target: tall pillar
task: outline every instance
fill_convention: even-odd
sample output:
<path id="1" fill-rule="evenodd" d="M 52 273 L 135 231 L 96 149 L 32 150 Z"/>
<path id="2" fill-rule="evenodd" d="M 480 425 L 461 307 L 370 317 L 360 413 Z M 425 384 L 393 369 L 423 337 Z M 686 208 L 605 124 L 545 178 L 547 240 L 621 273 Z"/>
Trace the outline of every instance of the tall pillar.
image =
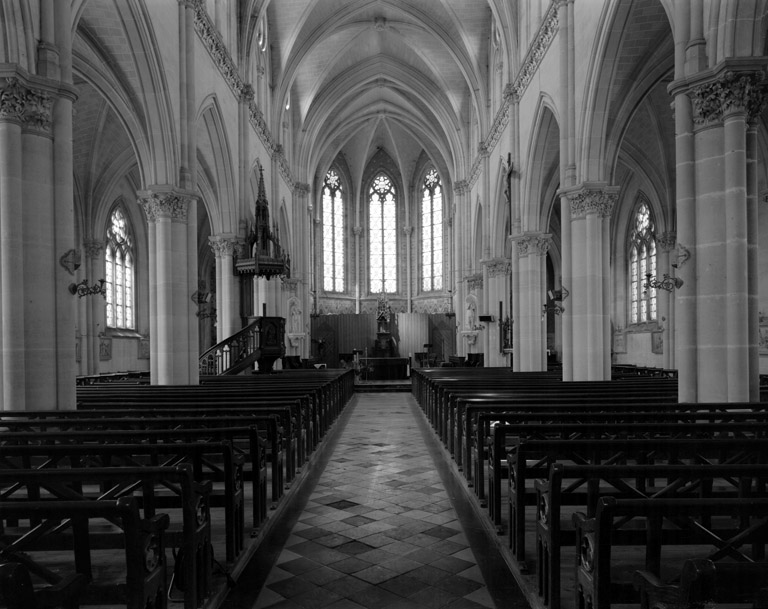
<path id="1" fill-rule="evenodd" d="M 507 365 L 506 356 L 502 351 L 503 347 L 501 333 L 501 329 L 503 325 L 503 318 L 509 314 L 509 280 L 511 269 L 511 263 L 509 259 L 503 258 L 495 258 L 485 262 L 487 273 L 487 295 L 488 305 L 487 312 L 494 317 L 495 321 L 487 325 L 489 347 L 485 358 L 487 367 L 502 367 Z"/>
<path id="2" fill-rule="evenodd" d="M 675 293 L 660 289 L 657 293 L 657 317 L 663 332 L 663 369 L 675 369 Z M 675 231 L 669 231 L 658 236 L 657 241 L 659 248 L 657 252 L 657 277 L 664 274 L 673 276 L 676 268 L 676 258 L 671 260 L 670 255 L 675 253 L 676 235 Z"/>
<path id="3" fill-rule="evenodd" d="M 24 356 L 24 291 L 19 281 L 19 272 L 23 273 L 22 226 L 22 159 L 20 154 L 22 138 L 22 124 L 25 92 L 16 78 L 0 79 L 0 181 L 0 367 L 0 385 L 3 409 L 26 409 L 26 398 L 24 380 L 26 376 L 26 364 Z"/>
<path id="4" fill-rule="evenodd" d="M 570 314 L 572 326 L 572 348 L 563 355 L 572 359 L 573 380 L 610 380 L 610 315 L 609 298 L 610 290 L 609 255 L 609 236 L 610 218 L 618 196 L 618 188 L 598 183 L 587 183 L 564 191 L 570 203 L 570 280 L 571 289 L 566 318 Z M 565 274 L 562 283 L 567 284 Z"/>
<path id="5" fill-rule="evenodd" d="M 215 257 L 216 267 L 216 276 L 217 342 L 221 342 L 240 330 L 240 321 L 238 307 L 238 292 L 236 284 L 238 277 L 233 274 L 233 256 L 238 243 L 237 238 L 231 234 L 225 234 L 210 237 L 209 242 Z"/>
<path id="6" fill-rule="evenodd" d="M 546 370 L 545 316 L 543 315 L 542 306 L 546 301 L 545 291 L 546 287 L 546 256 L 550 243 L 551 235 L 535 232 L 528 232 L 513 238 L 517 245 L 519 288 L 519 308 L 516 314 L 516 324 L 519 334 L 519 340 L 515 345 L 515 360 L 519 362 L 519 371 L 537 371 Z"/>
<path id="7" fill-rule="evenodd" d="M 168 187 L 158 186 L 139 193 L 139 198 L 150 224 L 150 278 L 154 280 L 150 296 L 154 302 L 150 304 L 155 325 L 150 334 L 150 355 L 157 360 L 157 374 L 152 379 L 153 384 L 188 384 L 193 381 L 190 377 L 190 316 L 194 315 L 189 278 L 188 265 L 197 265 L 196 256 L 190 261 L 187 237 L 187 215 L 196 198 L 190 193 L 183 193 Z"/>
<path id="8" fill-rule="evenodd" d="M 696 366 L 679 367 L 680 399 L 694 397 L 698 401 L 748 401 L 757 397 L 757 367 L 752 362 L 759 329 L 754 301 L 758 297 L 752 249 L 757 239 L 749 225 L 755 215 L 752 199 L 757 188 L 749 171 L 749 160 L 754 154 L 748 134 L 751 121 L 760 114 L 765 103 L 762 64 L 747 65 L 744 61 L 727 62 L 687 80 L 678 80 L 670 87 L 677 97 L 687 96 L 691 101 L 693 112 L 693 182 L 687 191 L 678 194 L 678 214 L 682 214 L 681 220 L 694 228 L 690 250 L 695 266 L 678 267 L 684 283 L 678 298 L 695 298 L 695 308 L 679 309 L 677 323 L 681 323 L 683 314 L 693 315 L 695 326 L 692 345 L 677 344 L 696 353 Z M 693 202 L 681 209 L 679 198 L 683 193 Z M 689 285 L 688 280 L 694 267 L 697 279 Z"/>
<path id="9" fill-rule="evenodd" d="M 747 151 L 747 193 L 748 283 L 748 299 L 749 379 L 749 400 L 753 402 L 759 401 L 760 397 L 759 366 L 759 275 L 758 260 L 759 248 L 758 235 L 759 231 L 758 204 L 758 166 L 757 139 L 758 121 L 753 117 L 748 126 L 746 147 Z"/>

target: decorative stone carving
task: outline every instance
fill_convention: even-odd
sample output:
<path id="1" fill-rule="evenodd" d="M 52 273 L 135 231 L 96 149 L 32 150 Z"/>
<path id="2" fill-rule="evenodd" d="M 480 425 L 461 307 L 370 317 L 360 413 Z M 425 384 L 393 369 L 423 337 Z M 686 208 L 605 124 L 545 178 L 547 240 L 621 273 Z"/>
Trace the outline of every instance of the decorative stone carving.
<path id="1" fill-rule="evenodd" d="M 518 256 L 522 258 L 531 255 L 537 255 L 542 256 L 546 255 L 549 249 L 551 240 L 551 235 L 547 234 L 537 234 L 525 234 L 515 238 L 517 246 Z"/>
<path id="2" fill-rule="evenodd" d="M 454 191 L 456 195 L 462 195 L 467 194 L 470 190 L 469 183 L 465 180 L 459 180 L 454 183 Z"/>
<path id="3" fill-rule="evenodd" d="M 90 259 L 96 259 L 100 258 L 105 246 L 105 244 L 101 241 L 92 239 L 88 239 L 83 241 L 83 247 L 86 257 Z"/>
<path id="4" fill-rule="evenodd" d="M 363 227 L 359 226 L 355 226 L 353 229 L 353 233 L 356 237 L 360 238 L 363 234 Z"/>
<path id="5" fill-rule="evenodd" d="M 20 121 L 23 117 L 25 104 L 25 91 L 18 79 L 14 78 L 6 78 L 4 84 L 5 85 L 0 91 L 0 120 L 7 119 Z"/>
<path id="6" fill-rule="evenodd" d="M 216 258 L 220 258 L 226 256 L 233 256 L 236 254 L 238 243 L 238 239 L 233 237 L 219 236 L 211 236 L 209 239 L 209 244 Z"/>
<path id="7" fill-rule="evenodd" d="M 290 278 L 284 277 L 282 280 L 282 285 L 288 292 L 293 293 L 297 293 L 299 286 L 301 282 L 299 279 L 294 278 Z"/>
<path id="8" fill-rule="evenodd" d="M 596 214 L 603 218 L 610 217 L 618 199 L 618 189 L 605 187 L 583 187 L 581 190 L 566 193 L 571 205 L 571 215 L 572 219 L 584 217 L 589 214 Z"/>
<path id="9" fill-rule="evenodd" d="M 660 248 L 664 252 L 669 252 L 673 250 L 675 246 L 676 240 L 676 231 L 668 231 L 657 236 L 656 241 Z"/>
<path id="10" fill-rule="evenodd" d="M 483 277 L 482 273 L 477 273 L 465 277 L 466 282 L 469 290 L 475 290 L 483 288 Z"/>
<path id="11" fill-rule="evenodd" d="M 729 70 L 720 75 L 717 79 L 692 88 L 690 94 L 693 110 L 694 123 L 699 126 L 713 124 L 721 122 L 725 114 L 733 110 L 746 112 L 749 121 L 760 115 L 766 103 L 766 88 L 764 82 L 765 75 L 761 71 L 740 73 Z"/>
<path id="12" fill-rule="evenodd" d="M 150 223 L 156 222 L 158 218 L 169 218 L 174 222 L 183 223 L 187 223 L 189 206 L 195 199 L 191 196 L 173 192 L 163 192 L 145 191 L 140 193 L 138 201 L 142 206 Z"/>
<path id="13" fill-rule="evenodd" d="M 506 276 L 511 274 L 512 265 L 511 260 L 504 258 L 496 258 L 488 260 L 482 262 L 487 268 L 489 277 L 496 277 L 502 275 Z"/>
<path id="14" fill-rule="evenodd" d="M 513 85 L 514 95 L 519 99 L 523 94 L 539 67 L 543 59 L 558 31 L 559 24 L 558 11 L 558 7 L 556 3 L 552 3 L 538 31 L 536 38 L 531 45 Z"/>
<path id="15" fill-rule="evenodd" d="M 464 331 L 461 333 L 468 346 L 473 346 L 477 343 L 478 332 L 476 331 Z"/>

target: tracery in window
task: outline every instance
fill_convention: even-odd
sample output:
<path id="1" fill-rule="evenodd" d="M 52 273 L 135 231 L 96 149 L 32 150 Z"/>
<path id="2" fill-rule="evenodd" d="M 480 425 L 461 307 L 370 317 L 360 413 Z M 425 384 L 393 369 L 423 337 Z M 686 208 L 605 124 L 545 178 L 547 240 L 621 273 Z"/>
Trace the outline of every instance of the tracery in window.
<path id="1" fill-rule="evenodd" d="M 135 329 L 134 306 L 134 266 L 133 243 L 132 235 L 124 212 L 117 206 L 112 212 L 107 230 L 105 254 L 106 320 L 107 327 L 125 329 Z"/>
<path id="2" fill-rule="evenodd" d="M 369 239 L 370 249 L 369 253 L 370 293 L 395 293 L 397 288 L 397 266 L 396 203 L 396 191 L 391 181 L 385 174 L 380 174 L 374 179 L 369 191 Z"/>
<path id="3" fill-rule="evenodd" d="M 630 323 L 636 324 L 655 320 L 657 311 L 657 293 L 655 288 L 645 287 L 647 275 L 656 276 L 656 244 L 653 223 L 647 203 L 642 202 L 637 207 L 633 215 L 632 229 L 629 240 L 629 279 Z"/>
<path id="4" fill-rule="evenodd" d="M 436 170 L 432 169 L 426 174 L 423 184 L 421 211 L 422 220 L 421 227 L 421 251 L 422 291 L 428 291 L 441 290 L 443 285 L 443 211 L 442 186 L 440 179 Z"/>
<path id="5" fill-rule="evenodd" d="M 323 222 L 323 244 L 324 278 L 323 287 L 326 292 L 344 292 L 345 269 L 344 210 L 343 190 L 338 174 L 333 170 L 329 170 L 324 181 L 322 206 Z"/>

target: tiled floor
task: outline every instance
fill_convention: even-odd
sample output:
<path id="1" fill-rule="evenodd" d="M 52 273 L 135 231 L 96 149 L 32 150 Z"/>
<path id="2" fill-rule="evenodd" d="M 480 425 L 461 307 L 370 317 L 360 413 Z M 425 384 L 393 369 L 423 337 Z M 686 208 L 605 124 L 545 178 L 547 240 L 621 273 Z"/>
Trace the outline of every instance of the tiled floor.
<path id="1" fill-rule="evenodd" d="M 280 530 L 261 550 L 224 605 L 229 609 L 414 609 L 434 608 L 467 609 L 529 607 L 493 545 L 484 541 L 485 531 L 460 493 L 444 460 L 443 452 L 409 393 L 357 394 L 342 417 L 326 451 L 327 462 L 314 483 L 308 480 L 304 498 L 296 494 L 292 511 L 281 517 Z"/>

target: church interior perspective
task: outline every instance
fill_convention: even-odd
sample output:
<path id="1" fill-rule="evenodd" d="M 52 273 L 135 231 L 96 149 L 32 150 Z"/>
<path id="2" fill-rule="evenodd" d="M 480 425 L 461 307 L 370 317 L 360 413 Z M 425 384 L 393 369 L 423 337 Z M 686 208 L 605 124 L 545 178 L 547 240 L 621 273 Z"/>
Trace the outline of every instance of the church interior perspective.
<path id="1" fill-rule="evenodd" d="M 619 609 L 768 608 L 768 194 L 768 0 L 0 0 L 0 609 Z"/>

